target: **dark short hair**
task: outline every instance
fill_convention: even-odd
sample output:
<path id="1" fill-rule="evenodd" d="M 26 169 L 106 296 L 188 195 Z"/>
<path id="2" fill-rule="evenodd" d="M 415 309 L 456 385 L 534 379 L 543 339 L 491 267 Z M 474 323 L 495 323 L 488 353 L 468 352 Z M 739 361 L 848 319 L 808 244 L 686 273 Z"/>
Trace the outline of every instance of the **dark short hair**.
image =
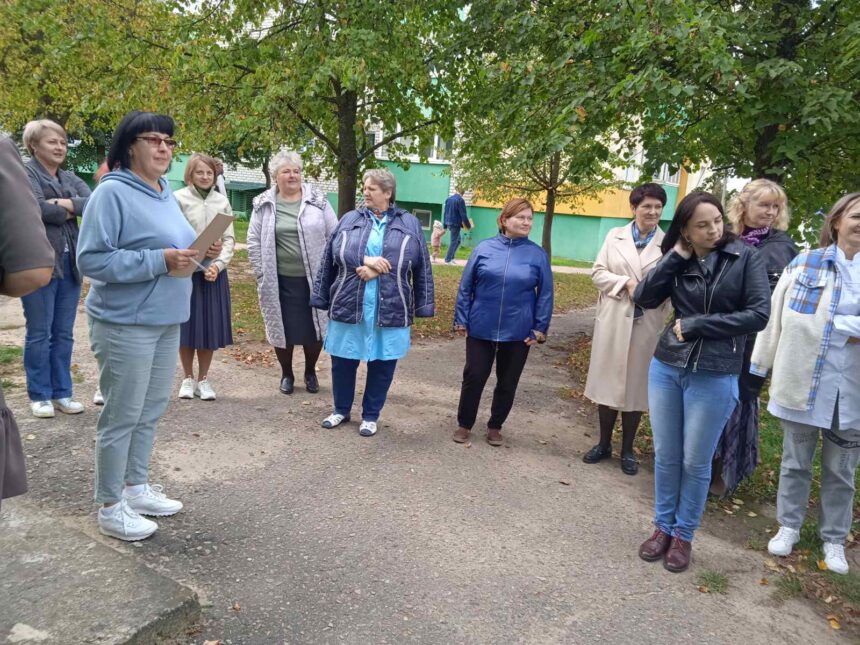
<path id="1" fill-rule="evenodd" d="M 689 222 L 698 206 L 704 203 L 714 205 L 724 217 L 724 210 L 721 202 L 713 195 L 704 191 L 698 191 L 689 194 L 678 204 L 668 230 L 661 245 L 661 249 L 664 254 L 673 248 L 681 236 L 683 230 Z M 716 243 L 715 248 L 721 248 L 736 236 L 732 234 L 728 226 L 724 226 L 724 232 L 722 238 Z"/>
<path id="2" fill-rule="evenodd" d="M 653 183 L 645 183 L 635 187 L 631 192 L 629 198 L 630 206 L 637 207 L 646 198 L 650 197 L 659 200 L 665 208 L 667 201 L 667 195 L 664 189 L 659 184 Z"/>
<path id="3" fill-rule="evenodd" d="M 134 143 L 137 136 L 145 132 L 156 132 L 172 137 L 174 133 L 174 121 L 170 116 L 148 112 L 135 110 L 126 114 L 115 129 L 107 159 L 107 165 L 112 170 L 118 168 L 130 168 L 130 162 L 129 149 Z"/>

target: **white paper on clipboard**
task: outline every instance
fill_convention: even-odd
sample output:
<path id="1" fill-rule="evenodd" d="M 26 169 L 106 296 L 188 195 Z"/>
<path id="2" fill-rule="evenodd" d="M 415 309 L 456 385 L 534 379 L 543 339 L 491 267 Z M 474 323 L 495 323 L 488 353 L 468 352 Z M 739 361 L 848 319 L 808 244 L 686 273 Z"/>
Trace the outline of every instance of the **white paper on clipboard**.
<path id="1" fill-rule="evenodd" d="M 198 250 L 197 261 L 202 262 L 205 258 L 206 253 L 210 246 L 220 239 L 226 230 L 234 220 L 234 217 L 222 213 L 218 213 L 199 236 L 187 249 Z M 172 277 L 189 277 L 199 268 L 193 264 L 185 269 L 171 271 L 167 274 Z"/>

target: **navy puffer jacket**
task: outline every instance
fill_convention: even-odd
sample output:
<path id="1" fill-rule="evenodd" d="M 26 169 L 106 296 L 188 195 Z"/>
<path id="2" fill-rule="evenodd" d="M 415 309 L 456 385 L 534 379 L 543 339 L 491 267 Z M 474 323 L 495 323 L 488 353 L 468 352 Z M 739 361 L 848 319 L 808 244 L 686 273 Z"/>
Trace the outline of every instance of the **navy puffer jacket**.
<path id="1" fill-rule="evenodd" d="M 543 248 L 526 238 L 511 239 L 501 234 L 478 243 L 472 252 L 460 282 L 457 300 L 454 325 L 466 329 L 470 337 L 498 342 L 523 341 L 527 338 L 535 338 L 534 331 L 547 334 L 553 309 L 553 280 L 549 259 Z"/>
<path id="2" fill-rule="evenodd" d="M 391 263 L 391 271 L 378 277 L 379 306 L 377 324 L 382 327 L 409 327 L 414 317 L 432 317 L 435 313 L 434 286 L 429 253 L 420 222 L 409 212 L 393 205 L 387 211 L 389 219 L 384 231 L 382 256 Z M 310 304 L 317 309 L 329 309 L 329 319 L 355 325 L 362 320 L 365 283 L 356 273 L 356 269 L 363 265 L 367 243 L 372 229 L 374 216 L 366 207 L 345 213 L 326 245 L 322 261 L 314 286 Z"/>

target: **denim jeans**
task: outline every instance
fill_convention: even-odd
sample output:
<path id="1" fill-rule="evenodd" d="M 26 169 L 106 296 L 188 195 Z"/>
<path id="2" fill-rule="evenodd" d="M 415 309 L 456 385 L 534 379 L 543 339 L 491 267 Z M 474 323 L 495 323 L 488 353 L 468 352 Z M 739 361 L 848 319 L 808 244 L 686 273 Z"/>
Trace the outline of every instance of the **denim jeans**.
<path id="1" fill-rule="evenodd" d="M 362 419 L 368 421 L 377 421 L 387 398 L 388 391 L 392 382 L 397 360 L 376 360 L 367 362 L 367 375 L 362 405 Z M 335 413 L 350 416 L 355 394 L 356 375 L 360 360 L 350 359 L 335 356 L 331 356 L 332 366 L 332 384 Z"/>
<path id="2" fill-rule="evenodd" d="M 655 456 L 655 525 L 667 534 L 691 541 L 703 514 L 711 478 L 711 463 L 720 435 L 738 400 L 738 376 L 734 374 L 700 371 L 670 366 L 654 358 L 649 367 L 649 404 Z"/>
<path id="3" fill-rule="evenodd" d="M 40 401 L 72 397 L 73 387 L 70 369 L 74 338 L 74 326 L 82 285 L 77 282 L 71 265 L 69 253 L 65 253 L 63 259 L 63 279 L 54 277 L 49 284 L 21 298 L 26 322 L 25 344 L 23 359 L 27 382 L 28 397 L 33 401 Z"/>
<path id="4" fill-rule="evenodd" d="M 173 387 L 179 347 L 180 325 L 150 326 L 113 324 L 89 318 L 91 345 L 99 366 L 99 384 L 105 403 L 97 424 L 96 451 L 96 502 L 107 503 L 119 501 L 125 483 L 136 485 L 148 482 L 149 462 L 155 438 L 156 424 L 166 409 Z"/>
<path id="5" fill-rule="evenodd" d="M 860 430 L 849 430 L 839 431 L 838 412 L 834 416 L 833 428 L 827 429 L 781 419 L 784 435 L 783 448 L 777 502 L 777 517 L 779 524 L 799 531 L 807 513 L 815 452 L 822 437 L 819 518 L 819 531 L 822 541 L 843 544 L 852 528 L 855 472 L 860 462 Z"/>
<path id="6" fill-rule="evenodd" d="M 450 225 L 446 227 L 450 234 L 449 246 L 445 258 L 445 262 L 452 262 L 460 243 L 461 226 L 457 225 Z"/>

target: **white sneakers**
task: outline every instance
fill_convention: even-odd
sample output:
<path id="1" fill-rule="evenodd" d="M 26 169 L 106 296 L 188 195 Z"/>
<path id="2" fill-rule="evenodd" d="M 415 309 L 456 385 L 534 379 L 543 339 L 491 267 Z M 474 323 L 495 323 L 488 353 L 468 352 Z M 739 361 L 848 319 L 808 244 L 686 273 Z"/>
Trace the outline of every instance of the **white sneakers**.
<path id="1" fill-rule="evenodd" d="M 125 541 L 135 541 L 145 539 L 154 533 L 158 527 L 156 523 L 143 517 L 129 506 L 128 501 L 124 498 L 118 503 L 106 508 L 98 509 L 98 524 L 100 533 Z"/>
<path id="2" fill-rule="evenodd" d="M 798 543 L 800 536 L 799 531 L 787 527 L 781 526 L 775 536 L 768 542 L 768 550 L 772 555 L 784 557 L 790 555 L 794 545 Z"/>
<path id="3" fill-rule="evenodd" d="M 347 416 L 336 413 L 333 413 L 326 418 L 322 422 L 322 427 L 328 429 L 336 427 L 345 421 L 349 421 L 349 417 Z"/>
<path id="4" fill-rule="evenodd" d="M 163 486 L 146 484 L 132 488 L 140 490 L 135 494 L 130 494 L 128 486 L 124 490 L 120 502 L 109 507 L 98 509 L 98 525 L 101 533 L 124 541 L 135 541 L 144 539 L 152 535 L 159 528 L 157 523 L 143 517 L 143 515 L 160 516 L 173 515 L 183 508 L 181 501 L 168 499 L 163 492 Z"/>
<path id="5" fill-rule="evenodd" d="M 825 542 L 823 546 L 825 564 L 829 570 L 842 575 L 847 575 L 849 568 L 845 555 L 843 544 L 831 543 Z"/>
<path id="6" fill-rule="evenodd" d="M 66 397 L 52 401 L 54 406 L 62 412 L 66 414 L 78 414 L 84 412 L 84 406 L 79 402 L 75 401 L 70 397 Z"/>
<path id="7" fill-rule="evenodd" d="M 204 401 L 212 401 L 216 400 L 216 395 L 214 390 L 207 379 L 203 379 L 196 383 L 193 377 L 186 377 L 182 381 L 178 395 L 180 399 L 192 399 L 198 397 Z"/>
<path id="8" fill-rule="evenodd" d="M 182 509 L 183 505 L 180 501 L 167 498 L 161 485 L 155 485 L 143 484 L 137 494 L 132 494 L 127 487 L 123 492 L 123 499 L 133 511 L 142 515 L 155 516 L 161 517 L 174 515 Z"/>
<path id="9" fill-rule="evenodd" d="M 97 388 L 94 394 L 93 399 L 93 404 L 100 406 L 104 405 L 104 398 L 100 389 L 101 388 Z"/>
<path id="10" fill-rule="evenodd" d="M 31 410 L 33 415 L 38 418 L 53 418 L 55 414 L 54 406 L 50 400 L 43 401 L 35 401 L 31 403 Z"/>
<path id="11" fill-rule="evenodd" d="M 178 397 L 181 399 L 193 399 L 195 391 L 195 382 L 193 378 L 189 377 L 188 378 L 184 378 L 181 384 Z"/>
<path id="12" fill-rule="evenodd" d="M 362 436 L 369 437 L 375 435 L 377 432 L 377 423 L 373 421 L 369 421 L 363 420 L 360 425 L 359 430 L 359 434 Z"/>
<path id="13" fill-rule="evenodd" d="M 212 401 L 216 399 L 216 395 L 208 380 L 204 379 L 199 381 L 194 391 L 194 395 L 195 395 L 204 401 Z"/>

